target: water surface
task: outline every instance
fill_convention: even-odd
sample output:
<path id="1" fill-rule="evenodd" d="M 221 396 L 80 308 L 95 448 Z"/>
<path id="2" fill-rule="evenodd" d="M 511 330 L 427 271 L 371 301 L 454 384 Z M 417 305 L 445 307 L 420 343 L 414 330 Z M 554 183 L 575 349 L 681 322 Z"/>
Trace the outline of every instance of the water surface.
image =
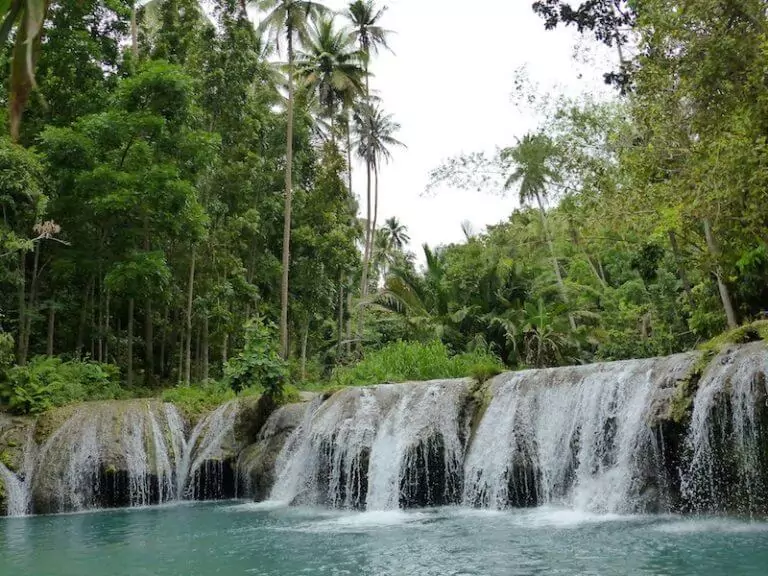
<path id="1" fill-rule="evenodd" d="M 768 523 L 746 522 L 733 519 L 598 515 L 553 508 L 496 512 L 451 508 L 416 511 L 368 512 L 358 513 L 282 507 L 276 504 L 229 503 L 167 506 L 64 515 L 0 519 L 0 576 L 173 576 L 246 575 L 267 576 L 326 575 L 387 576 L 633 575 L 716 576 L 765 575 L 768 571 Z"/>

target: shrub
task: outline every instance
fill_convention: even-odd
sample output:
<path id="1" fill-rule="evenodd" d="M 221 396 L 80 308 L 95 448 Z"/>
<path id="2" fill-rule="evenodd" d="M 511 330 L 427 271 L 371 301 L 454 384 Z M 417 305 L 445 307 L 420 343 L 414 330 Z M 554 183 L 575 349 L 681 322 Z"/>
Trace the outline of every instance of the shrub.
<path id="1" fill-rule="evenodd" d="M 127 393 L 119 385 L 119 369 L 113 365 L 81 360 L 64 361 L 57 357 L 36 356 L 26 366 L 15 366 L 7 370 L 7 378 L 0 386 L 0 396 L 12 411 L 25 414 L 42 412 L 53 407 L 62 406 L 69 403 L 90 400 L 106 400 L 126 397 Z"/>
<path id="2" fill-rule="evenodd" d="M 228 362 L 224 369 L 225 380 L 236 393 L 249 387 L 258 386 L 263 388 L 264 392 L 274 397 L 280 397 L 282 387 L 288 375 L 288 368 L 286 363 L 280 356 L 277 349 L 276 327 L 272 324 L 265 322 L 258 317 L 246 323 L 245 344 L 243 350 Z"/>
<path id="3" fill-rule="evenodd" d="M 226 382 L 214 381 L 210 381 L 195 385 L 181 385 L 165 390 L 162 395 L 163 401 L 172 403 L 184 413 L 190 420 L 195 421 L 202 415 L 214 409 L 225 402 L 235 398 L 235 393 Z"/>
<path id="4" fill-rule="evenodd" d="M 440 342 L 423 343 L 399 341 L 369 354 L 360 362 L 352 366 L 336 368 L 331 378 L 331 384 L 337 386 L 369 385 L 390 382 L 416 381 L 470 376 L 482 366 L 483 373 L 487 374 L 494 370 L 503 371 L 503 366 L 499 360 L 489 353 L 479 350 L 475 352 L 451 356 L 447 347 Z"/>

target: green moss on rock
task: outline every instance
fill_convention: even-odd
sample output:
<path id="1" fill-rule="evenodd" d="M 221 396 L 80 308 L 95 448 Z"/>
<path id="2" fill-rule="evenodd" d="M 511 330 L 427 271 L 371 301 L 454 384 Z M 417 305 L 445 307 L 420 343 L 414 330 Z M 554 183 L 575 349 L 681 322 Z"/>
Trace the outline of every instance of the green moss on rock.
<path id="1" fill-rule="evenodd" d="M 713 355 L 719 352 L 728 345 L 737 344 L 743 344 L 758 341 L 768 341 L 768 320 L 761 320 L 744 325 L 732 330 L 723 333 L 700 345 L 698 348 L 703 351 Z"/>

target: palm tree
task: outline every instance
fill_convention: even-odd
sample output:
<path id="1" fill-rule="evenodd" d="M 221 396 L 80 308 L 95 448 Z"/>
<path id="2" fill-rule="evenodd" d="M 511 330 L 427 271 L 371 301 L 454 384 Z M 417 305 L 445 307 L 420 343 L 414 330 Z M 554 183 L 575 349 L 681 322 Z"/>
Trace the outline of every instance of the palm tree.
<path id="1" fill-rule="evenodd" d="M 407 231 L 407 227 L 403 224 L 395 217 L 391 217 L 386 220 L 383 228 L 382 229 L 383 233 L 392 247 L 401 252 L 411 239 Z"/>
<path id="2" fill-rule="evenodd" d="M 387 8 L 377 8 L 375 0 L 355 0 L 349 4 L 345 15 L 351 26 L 351 36 L 357 43 L 362 56 L 365 75 L 365 105 L 372 106 L 372 100 L 370 90 L 370 60 L 372 54 L 378 54 L 381 48 L 390 49 L 387 43 L 387 36 L 392 32 L 380 26 L 380 22 Z M 368 214 L 365 238 L 364 261 L 367 262 L 370 258 L 375 228 L 375 218 L 371 219 L 370 175 L 372 167 L 366 159 L 367 179 L 367 210 Z M 352 179 L 351 174 L 351 154 L 350 129 L 352 122 L 347 122 L 347 135 L 349 172 L 348 177 L 351 192 Z M 367 263 L 364 267 L 361 292 L 361 296 L 366 296 Z"/>
<path id="3" fill-rule="evenodd" d="M 353 48 L 353 38 L 345 32 L 335 28 L 333 18 L 322 18 L 311 30 L 310 35 L 305 44 L 304 51 L 298 56 L 296 72 L 304 87 L 316 93 L 320 105 L 326 117 L 331 123 L 331 137 L 335 142 L 335 122 L 339 106 L 350 106 L 355 97 L 363 93 L 363 82 L 364 70 L 360 65 L 362 54 Z"/>
<path id="4" fill-rule="evenodd" d="M 559 180 L 559 175 L 552 164 L 556 151 L 555 145 L 550 138 L 543 134 L 527 134 L 519 141 L 515 147 L 503 151 L 502 156 L 504 160 L 511 161 L 515 167 L 514 171 L 505 182 L 505 189 L 509 189 L 512 185 L 519 184 L 519 196 L 521 204 L 525 204 L 535 199 L 538 206 L 545 238 L 549 247 L 556 279 L 564 302 L 568 305 L 568 297 L 549 229 L 544 206 L 544 200 L 551 185 Z M 569 320 L 572 331 L 577 329 L 573 315 L 569 313 Z"/>
<path id="5" fill-rule="evenodd" d="M 361 283 L 361 296 L 364 300 L 368 296 L 367 288 L 368 274 L 373 242 L 373 232 L 376 228 L 378 206 L 379 168 L 382 161 L 387 161 L 392 158 L 391 147 L 405 145 L 395 138 L 394 134 L 400 129 L 400 125 L 393 120 L 391 115 L 384 112 L 379 106 L 364 102 L 355 113 L 355 127 L 358 156 L 366 162 L 367 192 L 367 226 Z M 371 212 L 372 205 L 371 194 L 372 174 L 373 174 L 375 187 L 373 207 L 373 216 Z M 363 315 L 359 314 L 359 331 L 362 332 Z"/>
<path id="6" fill-rule="evenodd" d="M 352 26 L 352 38 L 358 42 L 360 50 L 363 55 L 366 78 L 366 97 L 370 97 L 370 91 L 368 79 L 369 75 L 369 64 L 371 54 L 378 54 L 380 48 L 390 49 L 387 43 L 387 36 L 392 32 L 383 28 L 378 24 L 386 10 L 386 6 L 380 9 L 376 8 L 374 0 L 357 0 L 349 4 L 346 15 Z"/>
<path id="7" fill-rule="evenodd" d="M 303 42 L 307 39 L 310 22 L 316 19 L 328 10 L 322 4 L 309 0 L 251 0 L 256 8 L 264 15 L 259 27 L 260 34 L 267 30 L 275 42 L 276 47 L 280 51 L 280 40 L 283 36 L 287 41 L 288 70 L 287 87 L 288 91 L 285 182 L 284 219 L 282 262 L 280 334 L 281 353 L 284 358 L 288 356 L 288 301 L 291 227 L 293 146 L 294 84 L 295 41 Z"/>

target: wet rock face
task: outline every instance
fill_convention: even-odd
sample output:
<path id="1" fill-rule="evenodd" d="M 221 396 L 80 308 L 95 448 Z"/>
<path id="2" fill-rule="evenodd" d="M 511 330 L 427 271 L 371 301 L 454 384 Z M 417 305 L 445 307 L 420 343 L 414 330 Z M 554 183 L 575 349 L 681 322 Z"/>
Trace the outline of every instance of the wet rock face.
<path id="1" fill-rule="evenodd" d="M 463 474 L 451 474 L 450 470 L 461 470 L 458 460 L 451 466 L 446 466 L 446 452 L 445 440 L 440 433 L 434 433 L 406 450 L 404 461 L 404 470 L 400 479 L 399 492 L 399 505 L 403 508 L 442 506 L 460 503 L 463 489 Z"/>
<path id="2" fill-rule="evenodd" d="M 237 475 L 237 496 L 251 498 L 259 501 L 267 499 L 274 482 L 275 462 L 288 437 L 301 423 L 307 407 L 306 403 L 286 405 L 272 412 L 256 436 L 256 440 L 242 449 L 236 463 Z"/>

